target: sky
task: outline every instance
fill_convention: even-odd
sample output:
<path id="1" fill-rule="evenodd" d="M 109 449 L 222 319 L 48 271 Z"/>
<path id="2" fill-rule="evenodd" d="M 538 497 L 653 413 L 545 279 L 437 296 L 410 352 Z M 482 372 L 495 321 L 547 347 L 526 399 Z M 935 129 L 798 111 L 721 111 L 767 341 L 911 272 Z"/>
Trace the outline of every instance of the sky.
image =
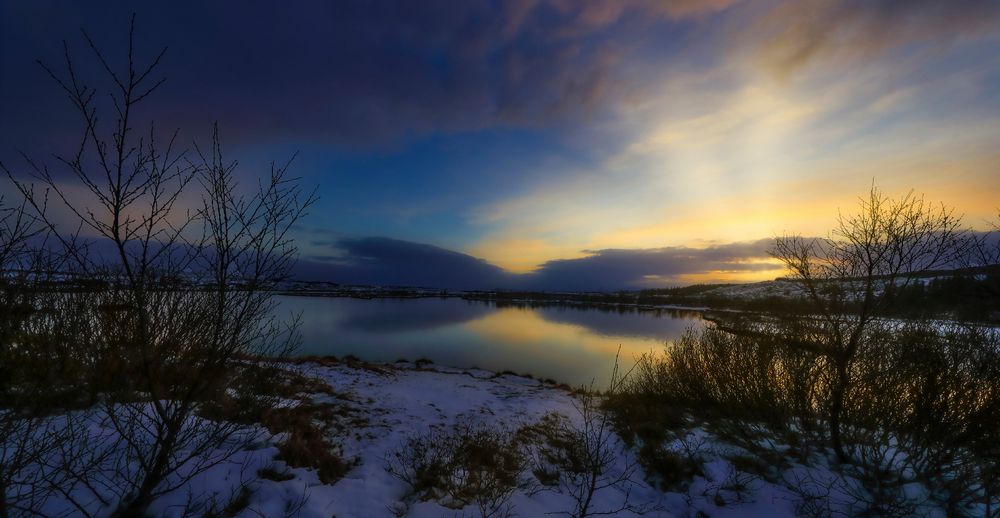
<path id="1" fill-rule="evenodd" d="M 100 87 L 99 65 L 89 58 L 80 33 L 82 28 L 120 66 L 130 17 L 134 11 L 140 62 L 167 46 L 159 72 L 168 79 L 141 113 L 160 127 L 179 128 L 182 142 L 205 142 L 218 121 L 226 155 L 239 160 L 238 174 L 248 182 L 268 171 L 269 163 L 295 157 L 290 170 L 321 197 L 293 236 L 300 249 L 298 277 L 345 283 L 491 289 L 604 290 L 772 279 L 785 273 L 766 253 L 775 235 L 826 235 L 839 211 L 849 212 L 874 183 L 893 197 L 912 191 L 955 208 L 977 230 L 997 221 L 1000 194 L 1000 2 L 988 0 L 586 0 L 476 0 L 281 2 L 89 2 L 0 0 L 0 161 L 22 175 L 21 152 L 44 159 L 72 148 L 81 128 L 68 103 L 35 59 L 59 66 L 65 41 L 82 69 Z M 10 184 L 0 182 L 0 194 L 12 195 Z"/>

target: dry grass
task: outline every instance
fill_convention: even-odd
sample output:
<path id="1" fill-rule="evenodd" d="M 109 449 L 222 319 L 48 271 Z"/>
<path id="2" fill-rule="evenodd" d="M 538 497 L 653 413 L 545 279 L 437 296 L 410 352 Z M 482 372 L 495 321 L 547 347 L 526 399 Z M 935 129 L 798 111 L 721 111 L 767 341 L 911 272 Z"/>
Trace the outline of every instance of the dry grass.
<path id="1" fill-rule="evenodd" d="M 322 380 L 302 375 L 284 368 L 249 363 L 241 368 L 236 390 L 223 396 L 214 404 L 205 406 L 202 413 L 204 417 L 230 420 L 248 424 L 259 423 L 276 435 L 282 434 L 286 437 L 279 445 L 279 459 L 284 460 L 289 466 L 313 468 L 324 483 L 332 483 L 341 478 L 354 464 L 343 458 L 337 439 L 350 432 L 350 428 L 363 426 L 365 421 L 359 418 L 357 410 L 349 405 L 351 397 L 338 393 Z M 327 396 L 322 404 L 314 401 L 321 396 Z"/>
<path id="2" fill-rule="evenodd" d="M 965 515 L 974 504 L 1000 505 L 998 434 L 996 425 L 1000 417 L 1000 333 L 976 327 L 930 325 L 925 323 L 884 322 L 873 325 L 849 371 L 851 389 L 846 393 L 843 417 L 843 440 L 850 459 L 841 467 L 866 488 L 856 494 L 859 508 L 892 515 L 909 508 L 904 486 L 916 482 L 930 489 L 934 502 L 952 515 Z M 621 392 L 608 400 L 606 407 L 615 417 L 617 429 L 625 440 L 637 446 L 647 474 L 669 488 L 691 474 L 691 467 L 661 445 L 697 425 L 748 452 L 738 460 L 739 470 L 775 480 L 779 471 L 790 462 L 808 463 L 817 455 L 828 458 L 832 451 L 825 421 L 830 399 L 830 364 L 821 352 L 821 333 L 809 334 L 806 327 L 757 322 L 748 326 L 691 333 L 668 347 L 665 355 L 644 357 Z"/>
<path id="3" fill-rule="evenodd" d="M 523 476 L 528 467 L 528 459 L 523 441 L 516 431 L 491 424 L 463 421 L 448 429 L 432 429 L 426 432 L 412 435 L 397 449 L 388 455 L 386 467 L 390 474 L 403 481 L 410 487 L 411 496 L 419 500 L 434 500 L 448 507 L 461 508 L 471 504 L 477 505 L 483 517 L 506 515 L 509 510 L 508 501 L 514 491 L 524 484 Z"/>

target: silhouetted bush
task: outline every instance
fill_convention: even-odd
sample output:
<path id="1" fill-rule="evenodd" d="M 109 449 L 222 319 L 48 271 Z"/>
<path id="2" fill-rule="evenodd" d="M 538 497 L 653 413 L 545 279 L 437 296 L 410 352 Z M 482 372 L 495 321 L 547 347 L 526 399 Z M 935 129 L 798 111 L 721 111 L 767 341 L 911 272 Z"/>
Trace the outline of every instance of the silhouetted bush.
<path id="1" fill-rule="evenodd" d="M 424 433 L 411 435 L 398 449 L 390 453 L 387 462 L 387 471 L 408 485 L 413 496 L 421 500 L 435 500 L 448 507 L 461 508 L 471 504 L 478 506 L 482 517 L 504 516 L 510 513 L 508 501 L 514 492 L 524 484 L 523 476 L 528 466 L 528 459 L 524 445 L 515 430 L 469 421 L 462 421 L 448 429 L 433 429 Z"/>
<path id="2" fill-rule="evenodd" d="M 134 18 L 122 62 L 107 58 L 85 32 L 83 36 L 109 92 L 84 86 L 93 79 L 67 49 L 62 71 L 41 65 L 67 96 L 82 122 L 80 143 L 72 156 L 56 156 L 61 172 L 27 156 L 23 173 L 0 166 L 23 199 L 13 223 L 6 215 L 0 228 L 0 341 L 0 411 L 4 417 L 77 406 L 88 408 L 91 420 L 78 429 L 62 426 L 77 442 L 62 449 L 48 472 L 69 474 L 71 480 L 42 480 L 82 513 L 95 512 L 95 504 L 120 517 L 142 517 L 153 501 L 228 459 L 255 440 L 254 430 L 237 421 L 203 418 L 235 388 L 241 362 L 250 357 L 281 357 L 296 345 L 295 322 L 282 322 L 275 317 L 274 289 L 288 277 L 297 250 L 288 233 L 314 199 L 286 174 L 288 165 L 272 165 L 267 176 L 249 191 L 238 186 L 234 162 L 224 161 L 217 127 L 209 149 L 192 158 L 176 147 L 177 134 L 163 136 L 151 120 L 139 120 L 140 107 L 164 83 L 158 72 L 163 52 L 145 58 L 136 54 Z M 315 438 L 301 425 L 284 447 L 315 451 Z M 114 431 L 101 447 L 87 442 L 87 426 Z M 81 231 L 109 246 L 110 254 L 90 253 Z M 30 244 L 26 238 L 38 233 L 17 223 L 22 220 L 41 228 L 50 243 Z M 7 460 L 0 458 L 0 492 L 7 486 Z M 7 242 L 16 244 L 13 255 L 42 260 L 10 262 Z M 52 216 L 50 199 L 70 221 Z M 265 405 L 269 396 L 243 393 Z M 20 420 L 16 439 L 29 436 Z M 68 185 L 80 185 L 80 191 L 67 192 Z M 19 229 L 9 240 L 7 228 Z M 32 454 L 36 469 L 40 455 Z M 192 511 L 204 503 L 191 502 Z"/>
<path id="3" fill-rule="evenodd" d="M 996 476 L 1000 452 L 997 429 L 1000 418 L 1000 335 L 996 329 L 952 324 L 878 320 L 869 329 L 848 372 L 851 387 L 845 395 L 842 434 L 847 460 L 842 474 L 855 482 L 828 481 L 855 500 L 852 508 L 888 515 L 907 515 L 915 504 L 906 494 L 906 485 L 919 482 L 930 490 L 930 502 L 954 516 L 995 512 L 1000 501 Z M 672 481 L 671 470 L 690 474 L 690 469 L 661 445 L 698 425 L 749 452 L 760 466 L 780 467 L 790 461 L 809 464 L 814 454 L 830 459 L 829 439 L 823 421 L 829 401 L 831 368 L 815 343 L 826 336 L 817 320 L 813 325 L 775 320 L 768 323 L 734 324 L 729 327 L 690 331 L 662 354 L 643 357 L 629 381 L 608 404 L 623 435 L 636 441 L 647 473 L 661 480 Z"/>
<path id="4" fill-rule="evenodd" d="M 601 403 L 617 394 L 623 382 L 616 359 L 608 388 L 603 395 L 595 392 L 592 387 L 575 392 L 574 406 L 580 419 L 575 422 L 559 414 L 549 413 L 536 423 L 522 428 L 519 433 L 531 443 L 534 457 L 533 472 L 542 485 L 553 487 L 572 498 L 574 503 L 572 510 L 560 513 L 575 518 L 586 518 L 590 516 L 614 515 L 625 512 L 644 514 L 657 508 L 651 504 L 632 502 L 630 493 L 638 466 L 629 456 L 623 454 L 625 449 L 614 429 L 614 421 L 610 413 L 601 408 Z M 615 506 L 608 508 L 596 503 L 596 496 L 604 491 L 618 491 L 623 497 Z"/>
<path id="5" fill-rule="evenodd" d="M 710 327 L 699 331 L 689 330 L 678 341 L 667 345 L 666 354 L 642 357 L 618 396 L 607 404 L 618 416 L 619 426 L 624 435 L 649 440 L 664 439 L 664 434 L 657 438 L 655 430 L 676 430 L 691 425 L 680 413 L 693 411 L 692 416 L 706 422 L 713 430 L 738 443 L 755 443 L 764 430 L 776 435 L 775 439 L 786 443 L 798 441 L 793 437 L 807 432 L 814 433 L 822 401 L 818 389 L 822 385 L 824 363 L 822 357 L 809 349 L 788 344 L 786 337 L 765 335 L 764 325 L 740 324 L 740 334 Z"/>

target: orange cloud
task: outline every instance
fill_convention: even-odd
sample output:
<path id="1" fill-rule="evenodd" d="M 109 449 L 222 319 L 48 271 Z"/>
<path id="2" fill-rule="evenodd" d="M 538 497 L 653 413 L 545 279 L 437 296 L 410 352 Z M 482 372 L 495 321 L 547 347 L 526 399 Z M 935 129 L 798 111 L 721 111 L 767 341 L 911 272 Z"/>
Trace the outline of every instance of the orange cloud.
<path id="1" fill-rule="evenodd" d="M 801 0 L 780 3 L 760 16 L 742 37 L 743 42 L 754 50 L 763 63 L 779 74 L 786 75 L 816 60 L 824 59 L 846 62 L 872 59 L 892 49 L 911 44 L 945 46 L 959 39 L 997 29 L 1000 25 L 1000 4 L 991 0 L 874 0 L 861 2 L 838 0 Z"/>

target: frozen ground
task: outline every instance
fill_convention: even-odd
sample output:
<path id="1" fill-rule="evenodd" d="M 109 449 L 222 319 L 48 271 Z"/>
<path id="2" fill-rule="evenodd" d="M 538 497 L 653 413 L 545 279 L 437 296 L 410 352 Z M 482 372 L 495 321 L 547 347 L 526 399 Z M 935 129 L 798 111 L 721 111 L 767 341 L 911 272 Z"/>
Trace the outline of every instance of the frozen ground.
<path id="1" fill-rule="evenodd" d="M 578 396 L 565 389 L 523 377 L 407 363 L 385 365 L 327 362 L 311 362 L 287 367 L 327 383 L 333 391 L 306 396 L 316 404 L 337 404 L 336 418 L 342 421 L 328 427 L 329 439 L 352 464 L 347 474 L 332 484 L 323 484 L 314 469 L 291 467 L 277 459 L 281 435 L 273 436 L 262 430 L 255 445 L 199 476 L 190 486 L 181 488 L 157 500 L 151 510 L 155 516 L 182 516 L 186 503 L 196 500 L 224 503 L 243 492 L 246 505 L 233 515 L 246 518 L 291 516 L 341 518 L 481 516 L 480 509 L 472 504 L 462 509 L 448 508 L 435 501 L 419 501 L 411 496 L 407 485 L 387 472 L 387 458 L 403 445 L 408 436 L 469 419 L 501 427 L 514 427 L 534 423 L 547 413 L 557 412 L 579 426 L 582 420 L 574 401 Z M 699 428 L 666 447 L 697 460 L 698 472 L 679 492 L 665 492 L 650 486 L 639 471 L 628 486 L 603 489 L 596 494 L 591 510 L 597 512 L 619 508 L 627 492 L 631 503 L 647 506 L 646 516 L 784 517 L 803 510 L 801 494 L 734 468 L 728 458 L 740 451 L 716 440 Z M 529 517 L 566 514 L 573 509 L 573 498 L 556 488 L 545 488 L 536 483 L 534 490 L 517 490 L 509 500 L 511 515 Z M 800 479 L 806 485 L 836 478 L 827 468 L 794 466 L 781 475 L 785 480 Z M 620 453 L 613 471 L 635 464 L 635 457 L 615 437 L 614 444 Z M 46 515 L 73 515 L 75 511 L 54 500 L 46 507 Z M 95 501 L 90 510 L 99 516 L 111 510 Z M 263 468 L 280 475 L 268 478 L 257 476 Z M 819 484 L 817 491 L 827 491 L 837 483 Z M 830 502 L 821 498 L 818 505 L 827 506 Z"/>
<path id="2" fill-rule="evenodd" d="M 253 482 L 250 506 L 241 516 L 282 516 L 286 506 L 296 505 L 302 517 L 392 517 L 408 493 L 406 484 L 386 472 L 386 457 L 401 445 L 408 435 L 470 418 L 511 426 L 534 423 L 548 412 L 558 412 L 578 424 L 582 420 L 574 404 L 575 396 L 565 390 L 532 379 L 477 370 L 463 370 L 432 366 L 417 368 L 411 364 L 397 364 L 376 369 L 337 365 L 301 365 L 301 373 L 326 380 L 338 393 L 351 395 L 351 399 L 369 416 L 366 426 L 338 439 L 344 455 L 358 464 L 333 485 L 323 485 L 309 469 L 291 468 L 294 479 L 280 482 L 265 480 Z M 628 490 L 631 502 L 650 505 L 653 509 L 645 516 L 694 516 L 700 511 L 712 516 L 793 516 L 793 497 L 775 487 L 751 481 L 744 494 L 738 495 L 726 487 L 734 482 L 732 466 L 725 460 L 707 459 L 704 477 L 696 477 L 687 493 L 665 493 L 649 486 L 638 471 Z M 530 495 L 518 490 L 511 500 L 513 515 L 531 517 L 569 512 L 573 507 L 573 498 L 554 490 L 544 490 Z M 406 517 L 480 516 L 475 506 L 451 510 L 432 501 L 410 504 Z M 609 488 L 599 492 L 591 509 L 596 512 L 619 508 L 624 495 L 619 489 Z M 709 457 L 711 446 L 702 438 L 676 447 L 690 447 L 694 443 Z M 634 456 L 623 448 L 617 470 L 635 462 Z M 630 512 L 618 516 L 635 516 Z"/>
<path id="3" fill-rule="evenodd" d="M 579 419 L 572 397 L 567 391 L 531 379 L 477 370 L 462 370 L 431 366 L 417 367 L 411 364 L 396 364 L 375 369 L 352 366 L 306 364 L 299 367 L 301 373 L 323 379 L 338 393 L 346 395 L 367 418 L 366 425 L 337 438 L 344 456 L 356 463 L 355 467 L 333 485 L 323 485 L 311 470 L 291 468 L 294 479 L 280 482 L 265 480 L 256 482 L 249 509 L 240 516 L 283 516 L 284 502 L 300 506 L 297 514 L 304 517 L 391 517 L 405 509 L 407 517 L 480 516 L 479 510 L 473 506 L 462 509 L 450 509 L 433 502 L 415 502 L 404 506 L 409 487 L 386 471 L 387 459 L 392 452 L 401 447 L 408 436 L 468 419 L 510 427 L 534 423 L 548 412 L 557 412 L 573 419 Z M 516 516 L 543 516 L 547 513 L 571 510 L 573 503 L 570 497 L 550 491 L 542 491 L 530 496 L 519 490 L 510 500 L 511 508 Z M 658 503 L 663 495 L 640 481 L 632 490 L 631 500 Z M 611 509 L 622 499 L 621 492 L 609 488 L 595 504 L 595 509 Z M 318 404 L 329 396 L 317 396 Z M 650 516 L 670 514 L 652 512 Z"/>

